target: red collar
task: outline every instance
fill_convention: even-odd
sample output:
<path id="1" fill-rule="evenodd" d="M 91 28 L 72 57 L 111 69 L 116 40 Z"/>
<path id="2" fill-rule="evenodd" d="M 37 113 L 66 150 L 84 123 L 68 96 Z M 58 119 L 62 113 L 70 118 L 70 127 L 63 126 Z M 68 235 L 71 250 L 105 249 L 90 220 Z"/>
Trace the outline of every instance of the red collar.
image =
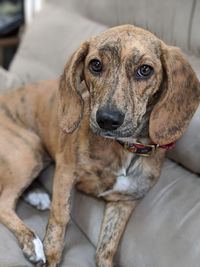
<path id="1" fill-rule="evenodd" d="M 150 144 L 148 145 L 140 143 L 124 143 L 120 141 L 117 142 L 122 145 L 126 150 L 132 153 L 134 153 L 141 156 L 150 156 L 159 148 L 161 148 L 167 150 L 171 149 L 175 146 L 175 142 L 164 145 L 154 144 Z"/>

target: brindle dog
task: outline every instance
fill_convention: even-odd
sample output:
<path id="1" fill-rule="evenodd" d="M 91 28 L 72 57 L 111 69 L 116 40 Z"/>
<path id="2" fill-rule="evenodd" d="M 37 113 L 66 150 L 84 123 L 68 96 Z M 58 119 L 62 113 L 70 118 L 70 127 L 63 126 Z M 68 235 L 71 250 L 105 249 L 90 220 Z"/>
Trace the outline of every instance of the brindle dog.
<path id="1" fill-rule="evenodd" d="M 130 25 L 126 25 L 113 28 L 83 43 L 73 55 L 67 64 L 59 82 L 55 81 L 42 82 L 24 87 L 1 96 L 0 101 L 0 221 L 13 232 L 22 248 L 24 253 L 29 260 L 35 263 L 41 262 L 50 267 L 58 266 L 62 253 L 66 226 L 69 220 L 69 202 L 71 189 L 75 185 L 81 190 L 96 197 L 103 197 L 107 202 L 96 254 L 97 267 L 113 267 L 113 257 L 120 239 L 130 215 L 139 201 L 157 181 L 166 151 L 167 145 L 172 143 L 182 135 L 189 123 L 200 101 L 200 85 L 192 68 L 177 48 L 168 46 L 148 31 Z M 14 211 L 17 199 L 44 167 L 48 158 L 55 160 L 56 166 L 54 179 L 52 203 L 46 235 L 44 241 L 44 250 L 41 240 L 18 217 Z"/>

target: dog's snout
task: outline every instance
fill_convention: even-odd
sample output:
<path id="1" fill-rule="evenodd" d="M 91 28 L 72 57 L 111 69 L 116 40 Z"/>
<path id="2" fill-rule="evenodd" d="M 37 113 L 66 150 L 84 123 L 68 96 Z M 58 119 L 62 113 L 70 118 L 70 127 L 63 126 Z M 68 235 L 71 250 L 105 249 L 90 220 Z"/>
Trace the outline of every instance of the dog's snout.
<path id="1" fill-rule="evenodd" d="M 125 116 L 119 110 L 107 109 L 101 109 L 97 111 L 96 116 L 96 120 L 100 128 L 106 130 L 115 130 L 120 127 L 123 123 L 124 119 Z"/>

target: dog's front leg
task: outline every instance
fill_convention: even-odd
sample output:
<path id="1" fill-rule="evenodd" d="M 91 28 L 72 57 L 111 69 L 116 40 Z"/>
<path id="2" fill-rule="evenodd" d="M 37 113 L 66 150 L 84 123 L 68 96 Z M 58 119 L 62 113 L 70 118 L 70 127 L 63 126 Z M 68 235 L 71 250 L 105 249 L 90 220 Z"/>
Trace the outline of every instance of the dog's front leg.
<path id="1" fill-rule="evenodd" d="M 55 267 L 59 264 L 61 257 L 63 249 L 64 243 L 65 229 L 70 217 L 70 195 L 74 180 L 74 176 L 73 167 L 69 165 L 58 164 L 56 168 L 54 179 L 52 204 L 50 212 L 49 220 L 45 237 L 44 242 L 45 253 L 47 260 L 47 267 Z"/>
<path id="2" fill-rule="evenodd" d="M 121 237 L 124 231 L 125 227 L 132 212 L 136 206 L 137 202 L 130 202 L 124 201 L 126 202 L 108 202 L 106 205 L 104 217 L 102 225 L 96 253 L 96 258 L 97 266 L 100 267 L 112 267 L 113 265 L 113 258 L 117 250 L 118 245 Z"/>

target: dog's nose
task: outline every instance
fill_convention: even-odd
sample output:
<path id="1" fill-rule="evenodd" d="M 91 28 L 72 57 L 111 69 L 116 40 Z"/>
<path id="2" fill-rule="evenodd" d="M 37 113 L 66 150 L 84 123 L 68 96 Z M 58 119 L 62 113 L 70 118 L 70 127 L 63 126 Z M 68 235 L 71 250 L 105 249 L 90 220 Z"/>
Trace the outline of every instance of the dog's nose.
<path id="1" fill-rule="evenodd" d="M 97 111 L 96 116 L 96 120 L 100 128 L 106 130 L 115 130 L 120 127 L 123 123 L 124 119 L 125 116 L 119 110 L 107 109 L 101 109 Z"/>

